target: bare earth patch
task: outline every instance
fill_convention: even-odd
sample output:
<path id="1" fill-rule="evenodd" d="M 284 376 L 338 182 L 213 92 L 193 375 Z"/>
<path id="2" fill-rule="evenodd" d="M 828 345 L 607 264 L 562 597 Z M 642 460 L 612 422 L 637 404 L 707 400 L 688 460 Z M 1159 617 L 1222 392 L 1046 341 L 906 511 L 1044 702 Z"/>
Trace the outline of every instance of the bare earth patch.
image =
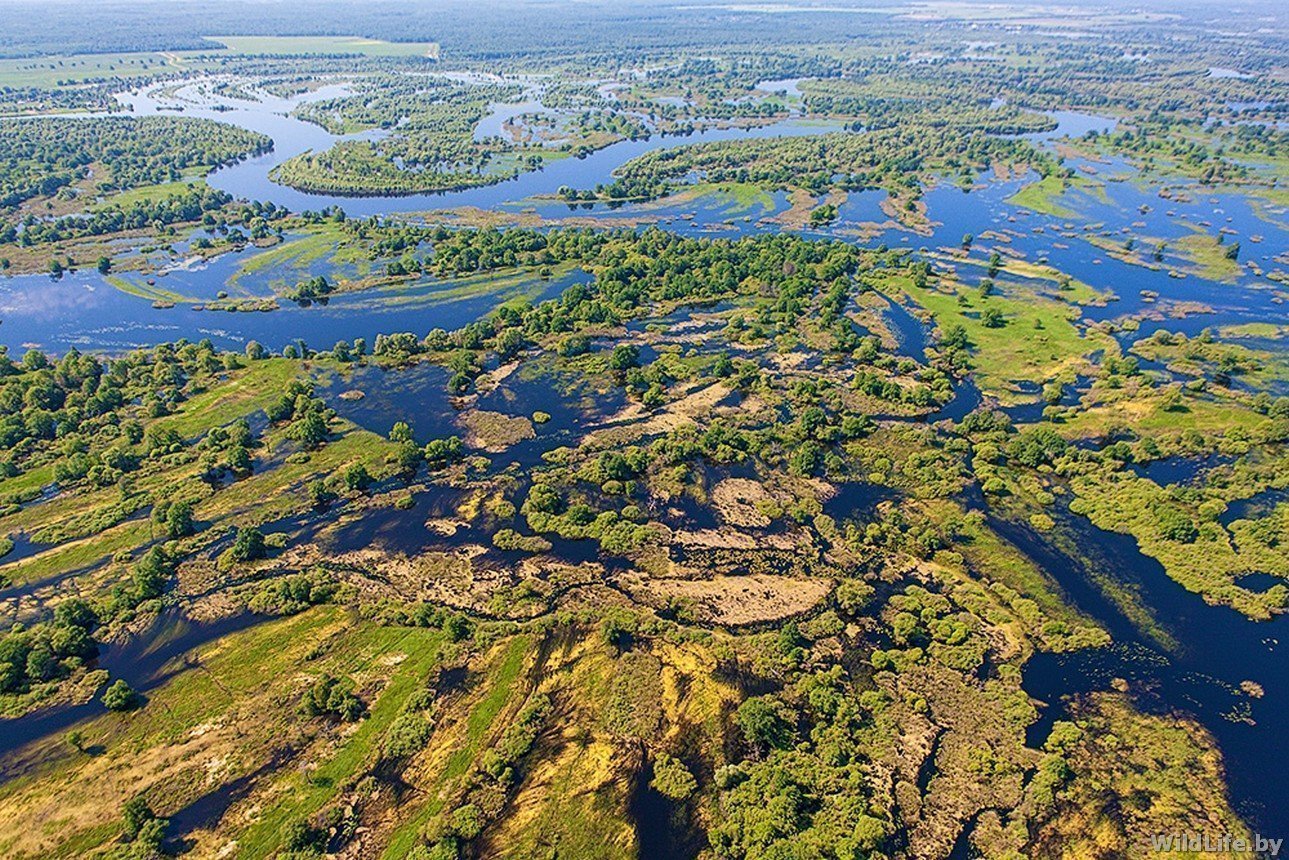
<path id="1" fill-rule="evenodd" d="M 650 579 L 637 583 L 641 598 L 678 599 L 689 604 L 693 614 L 701 620 L 725 626 L 738 626 L 776 621 L 803 614 L 821 602 L 832 589 L 832 582 L 824 579 L 805 579 L 767 574 L 755 574 L 744 576 L 719 576 L 706 580 Z"/>
<path id="2" fill-rule="evenodd" d="M 756 507 L 756 503 L 772 499 L 762 483 L 753 480 L 741 478 L 728 478 L 717 484 L 711 491 L 711 501 L 721 519 L 732 526 L 745 527 L 768 527 L 772 520 Z"/>
<path id="3" fill-rule="evenodd" d="M 500 413 L 481 410 L 472 410 L 461 414 L 457 422 L 465 431 L 465 442 L 468 446 L 492 453 L 502 452 L 518 442 L 536 437 L 535 431 L 531 421 L 527 418 L 510 416 Z"/>

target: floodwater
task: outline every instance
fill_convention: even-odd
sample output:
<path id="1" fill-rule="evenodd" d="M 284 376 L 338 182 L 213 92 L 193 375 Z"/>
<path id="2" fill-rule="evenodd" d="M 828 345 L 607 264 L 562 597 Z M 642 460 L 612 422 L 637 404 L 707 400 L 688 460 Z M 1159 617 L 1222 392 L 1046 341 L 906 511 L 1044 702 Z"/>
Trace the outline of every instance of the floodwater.
<path id="1" fill-rule="evenodd" d="M 121 679 L 143 697 L 175 674 L 189 668 L 192 652 L 206 644 L 255 624 L 257 617 L 248 613 L 230 616 L 214 622 L 197 622 L 188 618 L 177 608 L 165 609 L 146 630 L 122 643 L 101 646 L 96 665 L 109 671 L 109 682 Z M 17 719 L 0 719 L 0 781 L 10 778 L 32 763 L 16 753 L 34 742 L 50 738 L 89 718 L 103 714 L 107 711 L 98 697 L 82 704 L 54 706 Z"/>
<path id="2" fill-rule="evenodd" d="M 1054 722 L 1066 714 L 1062 699 L 1072 694 L 1109 689 L 1115 679 L 1126 680 L 1136 701 L 1150 712 L 1161 714 L 1179 712 L 1193 715 L 1214 735 L 1224 756 L 1231 799 L 1237 811 L 1265 834 L 1289 830 L 1289 786 L 1268 763 L 1289 761 L 1289 618 L 1281 616 L 1270 622 L 1252 622 L 1230 608 L 1211 606 L 1170 579 L 1157 561 L 1141 553 L 1132 537 L 1098 529 L 1080 517 L 1066 516 L 1061 521 L 1097 570 L 1137 591 L 1137 601 L 1150 612 L 1166 641 L 1138 628 L 1097 588 L 1084 565 L 1055 550 L 1023 527 L 996 524 L 1004 534 L 1055 578 L 1072 602 L 1107 628 L 1116 643 L 1108 648 L 1083 650 L 1064 655 L 1039 653 L 1025 665 L 1023 689 L 1044 704 L 1039 722 L 1029 728 L 1030 743 L 1039 746 Z M 1243 691 L 1239 685 L 1251 681 L 1262 689 L 1258 695 Z"/>
<path id="3" fill-rule="evenodd" d="M 942 182 L 925 196 L 933 226 L 927 237 L 890 226 L 879 207 L 882 191 L 852 192 L 834 224 L 809 235 L 848 237 L 868 233 L 866 244 L 908 248 L 916 253 L 958 247 L 965 233 L 974 234 L 976 256 L 994 247 L 1032 262 L 1045 262 L 1107 294 L 1105 306 L 1078 307 L 1078 320 L 1087 325 L 1136 317 L 1140 328 L 1118 334 L 1124 346 L 1161 328 L 1193 334 L 1220 326 L 1286 320 L 1285 288 L 1265 276 L 1289 250 L 1289 222 L 1284 209 L 1174 181 L 1167 199 L 1123 162 L 1074 160 L 1075 171 L 1104 181 L 1099 190 L 1070 192 L 1059 201 L 1069 214 L 1039 215 L 1007 201 L 1034 176 L 979 178 L 969 191 Z M 1271 766 L 1289 760 L 1289 658 L 1285 649 L 1286 619 L 1258 624 L 1183 590 L 1129 539 L 1070 516 L 1061 520 L 1099 571 L 1132 589 L 1158 630 L 1142 630 L 1100 590 L 1087 569 L 1024 528 L 997 523 L 1002 533 L 1047 569 L 1074 603 L 1111 630 L 1116 647 L 1032 658 L 1025 670 L 1025 690 L 1046 704 L 1030 738 L 1038 746 L 1070 694 L 1108 688 L 1114 678 L 1126 678 L 1144 708 L 1195 715 L 1223 749 L 1234 804 L 1264 833 L 1289 830 L 1289 786 Z M 688 235 L 733 236 L 784 228 L 769 219 L 789 208 L 785 194 L 774 194 L 747 207 L 719 197 L 680 204 L 569 204 L 549 199 L 562 184 L 584 189 L 611 180 L 614 168 L 647 151 L 705 141 L 822 133 L 838 126 L 795 119 L 748 130 L 727 129 L 617 143 L 581 159 L 569 158 L 496 185 L 434 195 L 347 197 L 308 194 L 273 183 L 271 170 L 297 153 L 330 147 L 339 137 L 286 114 L 304 100 L 331 97 L 344 89 L 326 88 L 301 98 L 250 101 L 197 94 L 194 85 L 181 89 L 186 114 L 230 122 L 273 136 L 274 151 L 213 172 L 208 183 L 238 197 L 268 201 L 299 211 L 339 206 L 352 216 L 429 212 L 463 206 L 535 212 L 547 216 L 647 216 Z M 503 296 L 487 293 L 464 299 L 450 292 L 453 284 L 426 278 L 409 287 L 334 297 L 326 303 L 256 314 L 152 308 L 150 301 L 121 292 L 97 274 L 77 271 L 55 282 L 44 275 L 0 278 L 0 342 L 16 350 L 30 343 L 57 353 L 70 347 L 114 351 L 166 341 L 209 337 L 221 346 L 236 347 L 253 338 L 276 350 L 300 337 L 316 348 L 381 332 L 455 328 L 490 310 Z M 342 415 L 379 433 L 406 420 L 419 442 L 459 432 L 457 408 L 446 395 L 446 371 L 422 366 L 405 372 L 363 368 L 323 392 Z M 599 393 L 599 414 L 586 412 L 586 391 L 553 398 L 541 379 L 517 377 L 477 402 L 479 408 L 526 416 L 539 408 L 553 417 L 537 434 L 495 462 L 530 464 L 578 425 L 613 414 L 618 395 Z M 1175 242 L 1198 231 L 1220 232 L 1226 242 L 1241 242 L 1239 273 L 1228 284 L 1188 272 L 1172 252 L 1158 270 L 1118 261 L 1088 239 L 1121 244 L 1137 237 Z M 100 663 L 144 691 L 176 666 L 175 658 L 233 627 L 192 625 L 168 614 L 153 634 L 104 651 Z M 420 524 L 450 505 L 445 495 L 420 493 L 410 511 L 373 512 L 328 533 L 334 549 L 377 543 L 414 553 L 435 539 Z M 246 255 L 260 253 L 251 248 L 165 275 L 157 285 L 208 301 L 224 289 Z M 102 710 L 96 702 L 0 723 L 0 755 L 8 754 Z M 927 329 L 902 307 L 885 312 L 903 353 L 923 361 L 928 346 Z M 1037 142 L 1113 128 L 1113 119 L 1062 111 L 1056 131 L 1027 136 Z M 838 518 L 865 512 L 885 496 L 856 484 L 831 501 L 827 510 Z M 1140 467 L 1141 473 L 1165 484 L 1187 482 L 1210 462 L 1161 461 Z M 951 401 L 926 420 L 959 420 L 985 400 L 973 383 L 962 382 Z M 1222 521 L 1260 513 L 1286 497 L 1280 490 L 1231 506 Z M 533 108 L 533 104 L 496 105 L 478 134 L 497 134 L 507 118 Z M 1051 283 L 1003 274 L 995 279 L 1002 293 L 1054 289 Z M 287 276 L 270 268 L 238 281 L 251 295 L 270 295 L 272 278 Z M 138 92 L 124 99 L 137 114 L 156 113 L 168 99 Z M 584 272 L 528 287 L 534 300 L 556 295 Z M 1035 390 L 1032 402 L 1010 410 L 1016 421 L 1038 420 L 1042 405 Z M 575 558 L 593 555 L 593 542 L 562 542 L 556 551 Z M 798 96 L 797 81 L 764 82 L 761 89 Z M 984 278 L 984 268 L 957 263 L 958 274 L 970 284 Z M 1063 393 L 1063 403 L 1077 400 L 1082 380 Z M 1246 680 L 1261 686 L 1261 698 L 1240 690 Z M 1259 347 L 1283 350 L 1283 341 L 1265 341 Z M 363 391 L 361 399 L 340 398 L 345 390 Z M 1270 585 L 1272 580 L 1248 579 L 1249 588 Z"/>

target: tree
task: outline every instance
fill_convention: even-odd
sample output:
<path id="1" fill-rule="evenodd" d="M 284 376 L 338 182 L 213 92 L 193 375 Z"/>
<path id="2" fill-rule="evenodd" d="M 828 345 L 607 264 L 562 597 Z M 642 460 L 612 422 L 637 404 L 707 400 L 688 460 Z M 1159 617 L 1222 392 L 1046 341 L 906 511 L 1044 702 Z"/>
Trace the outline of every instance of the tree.
<path id="1" fill-rule="evenodd" d="M 343 679 L 324 673 L 306 692 L 301 704 L 302 711 L 309 716 L 329 716 L 348 722 L 357 721 L 365 711 L 365 706 L 354 693 L 355 684 L 350 678 Z"/>
<path id="2" fill-rule="evenodd" d="M 518 354 L 525 344 L 525 339 L 521 330 L 517 328 L 507 328 L 498 335 L 496 342 L 496 352 L 501 360 L 506 361 Z"/>
<path id="3" fill-rule="evenodd" d="M 244 527 L 239 529 L 230 551 L 232 556 L 236 561 L 245 562 L 264 557 L 265 552 L 265 538 L 258 528 L 252 527 Z"/>
<path id="4" fill-rule="evenodd" d="M 133 841 L 138 838 L 145 825 L 149 822 L 155 820 L 157 816 L 143 797 L 139 795 L 132 798 L 123 805 L 122 812 L 123 835 L 126 841 Z"/>
<path id="5" fill-rule="evenodd" d="M 737 710 L 736 719 L 748 743 L 755 748 L 761 750 L 769 748 L 785 748 L 791 744 L 793 736 L 792 728 L 784 718 L 779 703 L 767 697 L 758 697 L 745 700 Z"/>
<path id="6" fill-rule="evenodd" d="M 307 820 L 299 820 L 293 822 L 284 829 L 284 847 L 295 856 L 318 856 L 326 849 L 327 841 L 327 833 L 321 829 L 313 826 Z"/>
<path id="7" fill-rule="evenodd" d="M 396 474 L 405 480 L 409 480 L 414 476 L 424 460 L 423 450 L 412 442 L 406 442 L 397 445 L 394 452 L 389 459 L 393 466 Z M 410 497 L 407 497 L 409 508 L 411 504 Z"/>
<path id="8" fill-rule="evenodd" d="M 1033 468 L 1045 463 L 1051 463 L 1057 458 L 1064 454 L 1068 447 L 1067 441 L 1055 430 L 1049 427 L 1039 427 L 1023 431 L 1008 445 L 1008 453 L 1013 459 L 1026 466 Z"/>
<path id="9" fill-rule="evenodd" d="M 1193 542 L 1199 537 L 1199 532 L 1190 515 L 1179 508 L 1166 504 L 1156 504 L 1153 509 L 1159 534 L 1163 539 L 1176 542 L 1187 543 Z"/>
<path id="10" fill-rule="evenodd" d="M 424 451 L 424 457 L 431 469 L 441 468 L 459 460 L 464 456 L 464 449 L 462 441 L 457 435 L 443 439 L 433 440 L 426 445 Z"/>
<path id="11" fill-rule="evenodd" d="M 874 851 L 882 847 L 884 842 L 890 835 L 893 829 L 887 821 L 866 814 L 860 816 L 855 825 L 853 835 L 859 847 L 866 851 Z"/>
<path id="12" fill-rule="evenodd" d="M 653 764 L 653 775 L 650 785 L 661 794 L 673 800 L 681 801 L 692 795 L 697 788 L 697 780 L 681 761 L 665 753 L 660 753 Z"/>
<path id="13" fill-rule="evenodd" d="M 992 251 L 988 261 L 988 277 L 995 278 L 1002 266 L 1002 258 L 998 251 Z"/>
<path id="14" fill-rule="evenodd" d="M 639 366 L 639 348 L 629 344 L 621 344 L 615 347 L 610 357 L 609 366 L 612 371 L 623 372 Z"/>
<path id="15" fill-rule="evenodd" d="M 317 509 L 325 508 L 334 497 L 334 494 L 328 489 L 325 481 L 320 478 L 314 478 L 307 486 L 307 491 L 311 506 Z"/>
<path id="16" fill-rule="evenodd" d="M 419 713 L 411 712 L 402 714 L 394 720 L 384 738 L 384 753 L 386 757 L 395 759 L 408 757 L 423 748 L 427 742 L 431 733 L 431 725 L 427 718 Z"/>
<path id="17" fill-rule="evenodd" d="M 1002 328 L 1006 323 L 1005 319 L 1001 311 L 996 308 L 991 307 L 983 310 L 980 316 L 981 323 L 988 328 Z"/>
<path id="18" fill-rule="evenodd" d="M 195 526 L 193 518 L 193 505 L 187 501 L 179 501 L 170 505 L 167 511 L 165 521 L 165 530 L 168 537 L 173 538 L 178 538 L 194 534 Z"/>
<path id="19" fill-rule="evenodd" d="M 28 371 L 44 369 L 49 366 L 49 361 L 43 352 L 33 348 L 28 350 L 24 354 L 22 361 L 23 369 Z"/>
<path id="20" fill-rule="evenodd" d="M 823 463 L 823 449 L 815 442 L 807 441 L 796 448 L 789 459 L 789 469 L 794 475 L 805 476 L 815 474 Z"/>
<path id="21" fill-rule="evenodd" d="M 319 447 L 326 441 L 328 434 L 327 422 L 317 410 L 311 409 L 301 417 L 292 422 L 287 431 L 287 436 L 297 442 L 307 449 L 313 449 Z"/>
<path id="22" fill-rule="evenodd" d="M 173 569 L 164 551 L 154 545 L 134 566 L 132 572 L 132 580 L 136 599 L 140 601 L 159 597 L 163 592 L 165 583 L 173 573 Z"/>
<path id="23" fill-rule="evenodd" d="M 100 256 L 97 261 L 96 266 L 98 272 L 104 275 L 108 274 L 112 268 L 112 262 L 110 258 L 106 256 Z"/>
<path id="24" fill-rule="evenodd" d="M 228 451 L 227 464 L 230 471 L 239 476 L 245 476 L 250 474 L 252 470 L 252 460 L 246 447 L 240 445 L 236 445 Z"/>
<path id="25" fill-rule="evenodd" d="M 105 691 L 101 701 L 108 710 L 116 712 L 122 712 L 134 709 L 141 703 L 138 694 L 123 680 L 118 679 Z"/>
<path id="26" fill-rule="evenodd" d="M 370 487 L 374 480 L 362 463 L 354 463 L 347 467 L 344 473 L 343 478 L 346 488 L 351 492 L 364 492 Z"/>

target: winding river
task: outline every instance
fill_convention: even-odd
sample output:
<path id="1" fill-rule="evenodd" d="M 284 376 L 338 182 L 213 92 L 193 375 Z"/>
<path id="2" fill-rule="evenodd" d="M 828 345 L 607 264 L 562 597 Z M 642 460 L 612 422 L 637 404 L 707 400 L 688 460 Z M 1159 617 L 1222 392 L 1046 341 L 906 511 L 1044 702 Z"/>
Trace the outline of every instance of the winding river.
<path id="1" fill-rule="evenodd" d="M 1036 745 L 1062 711 L 1062 696 L 1109 686 L 1113 678 L 1127 678 L 1147 710 L 1195 714 L 1221 743 L 1236 808 L 1266 833 L 1289 832 L 1289 786 L 1273 768 L 1289 761 L 1289 650 L 1280 642 L 1289 634 L 1288 619 L 1256 624 L 1181 589 L 1128 538 L 1100 531 L 1074 516 L 1064 520 L 1103 572 L 1136 589 L 1142 604 L 1170 636 L 1166 643 L 1139 629 L 1101 592 L 1082 564 L 1063 555 L 1029 531 L 1000 523 L 1003 534 L 1041 562 L 1075 604 L 1112 631 L 1116 647 L 1067 655 L 1037 655 L 1026 667 L 1024 688 L 1045 705 L 1031 737 Z M 817 234 L 927 250 L 958 245 L 964 233 L 996 232 L 998 242 L 1029 260 L 1041 260 L 1117 298 L 1103 306 L 1080 309 L 1087 324 L 1151 312 L 1159 299 L 1195 303 L 1183 317 L 1161 312 L 1144 320 L 1134 339 L 1159 327 L 1195 333 L 1206 327 L 1285 319 L 1283 287 L 1249 270 L 1229 284 L 1122 263 L 1084 241 L 1085 224 L 1134 225 L 1134 230 L 1171 240 L 1205 229 L 1221 229 L 1242 243 L 1241 259 L 1269 271 L 1289 248 L 1285 212 L 1236 196 L 1189 188 L 1185 197 L 1163 200 L 1122 162 L 1075 162 L 1076 169 L 1106 179 L 1103 194 L 1082 194 L 1077 217 L 1043 216 L 1007 202 L 1031 177 L 982 178 L 969 192 L 943 184 L 926 194 L 934 228 L 924 237 L 890 225 L 878 207 L 881 192 L 852 193 L 835 223 Z M 795 119 L 751 129 L 715 129 L 691 135 L 615 143 L 582 159 L 569 158 L 496 185 L 434 195 L 346 197 L 307 194 L 272 182 L 271 170 L 297 153 L 329 147 L 341 138 L 288 115 L 301 102 L 344 93 L 338 85 L 289 100 L 266 95 L 259 102 L 208 95 L 194 82 L 164 96 L 157 90 L 122 97 L 134 114 L 170 113 L 181 104 L 185 114 L 229 122 L 272 136 L 272 152 L 214 171 L 208 184 L 238 197 L 268 201 L 299 211 L 337 205 L 356 217 L 470 207 L 607 218 L 647 215 L 685 234 L 725 236 L 783 228 L 771 219 L 789 207 L 781 193 L 747 210 L 728 200 L 701 200 L 669 210 L 655 205 L 573 206 L 544 199 L 564 184 L 584 188 L 610 180 L 614 168 L 647 151 L 704 141 L 819 133 L 837 126 Z M 252 337 L 275 349 L 301 338 L 316 347 L 384 331 L 454 328 L 487 311 L 496 297 L 435 301 L 442 284 L 426 282 L 409 292 L 339 296 L 326 305 L 237 315 L 180 307 L 164 309 L 122 292 L 97 273 L 78 271 L 56 281 L 42 275 L 0 278 L 0 341 L 15 351 L 32 344 L 56 352 L 72 347 L 116 351 L 158 342 L 209 337 L 221 346 L 236 348 Z M 228 631 L 190 626 L 163 648 L 137 654 L 124 647 L 107 650 L 103 662 L 144 689 L 203 637 Z M 232 254 L 166 274 L 167 285 L 191 295 L 216 295 L 239 265 L 239 255 Z M 5 726 L 0 753 L 12 752 L 97 710 L 90 705 L 31 717 Z M 1056 114 L 1057 130 L 1032 137 L 1039 142 L 1113 127 L 1113 120 L 1069 112 Z M 416 385 L 386 409 L 376 399 L 352 407 L 354 419 L 389 423 L 390 409 L 416 406 Z M 914 318 L 892 311 L 902 351 L 917 356 L 926 334 Z M 499 129 L 504 118 L 533 108 L 526 103 L 496 106 L 484 126 Z M 965 387 L 952 411 L 935 417 L 959 417 L 979 402 L 979 392 Z M 531 287 L 534 299 L 556 294 L 578 273 Z M 1005 290 L 1039 286 L 1006 274 L 999 279 Z M 425 398 L 442 391 L 441 379 L 427 374 Z M 268 296 L 271 273 L 249 285 Z M 1261 686 L 1261 698 L 1240 691 L 1246 680 Z M 967 279 L 984 277 L 965 265 L 959 272 Z M 774 85 L 791 93 L 791 81 Z"/>

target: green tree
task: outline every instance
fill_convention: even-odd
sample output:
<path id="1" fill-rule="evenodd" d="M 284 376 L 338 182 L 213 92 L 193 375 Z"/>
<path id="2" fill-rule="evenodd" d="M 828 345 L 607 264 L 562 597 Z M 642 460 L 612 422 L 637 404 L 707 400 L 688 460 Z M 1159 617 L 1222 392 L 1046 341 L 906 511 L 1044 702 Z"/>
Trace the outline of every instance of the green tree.
<path id="1" fill-rule="evenodd" d="M 781 704 L 769 697 L 756 697 L 745 700 L 736 711 L 736 720 L 747 742 L 756 749 L 785 748 L 791 744 L 793 737 L 792 727 L 786 719 Z"/>
<path id="2" fill-rule="evenodd" d="M 121 712 L 135 709 L 140 703 L 140 696 L 123 680 L 119 679 L 107 688 L 101 699 L 104 706 L 110 711 Z"/>
<path id="3" fill-rule="evenodd" d="M 168 537 L 173 538 L 179 538 L 193 534 L 195 530 L 195 524 L 193 516 L 193 505 L 187 501 L 179 501 L 170 505 L 167 511 L 165 521 L 165 530 Z"/>
<path id="4" fill-rule="evenodd" d="M 258 528 L 252 527 L 242 527 L 238 531 L 230 550 L 232 556 L 236 561 L 245 562 L 264 557 L 265 552 L 265 538 Z"/>
<path id="5" fill-rule="evenodd" d="M 650 785 L 661 794 L 673 800 L 682 801 L 691 796 L 697 788 L 697 781 L 681 760 L 661 752 L 654 761 L 653 774 Z"/>
<path id="6" fill-rule="evenodd" d="M 1004 316 L 998 308 L 990 307 L 984 309 L 980 315 L 980 322 L 987 328 L 1002 328 L 1006 323 Z"/>
<path id="7" fill-rule="evenodd" d="M 347 490 L 351 492 L 365 492 L 375 481 L 366 468 L 362 463 L 354 463 L 347 467 L 343 474 L 343 479 Z"/>
<path id="8" fill-rule="evenodd" d="M 623 372 L 639 366 L 639 348 L 629 344 L 621 344 L 615 347 L 610 357 L 609 366 L 612 371 Z"/>
<path id="9" fill-rule="evenodd" d="M 157 598 L 163 593 L 165 584 L 173 573 L 173 568 L 167 556 L 161 548 L 153 546 L 133 566 L 131 574 L 135 596 L 139 601 Z"/>
<path id="10" fill-rule="evenodd" d="M 287 436 L 296 441 L 304 448 L 311 449 L 319 447 L 326 441 L 328 434 L 327 422 L 318 411 L 311 409 L 302 416 L 291 423 L 287 430 Z"/>

